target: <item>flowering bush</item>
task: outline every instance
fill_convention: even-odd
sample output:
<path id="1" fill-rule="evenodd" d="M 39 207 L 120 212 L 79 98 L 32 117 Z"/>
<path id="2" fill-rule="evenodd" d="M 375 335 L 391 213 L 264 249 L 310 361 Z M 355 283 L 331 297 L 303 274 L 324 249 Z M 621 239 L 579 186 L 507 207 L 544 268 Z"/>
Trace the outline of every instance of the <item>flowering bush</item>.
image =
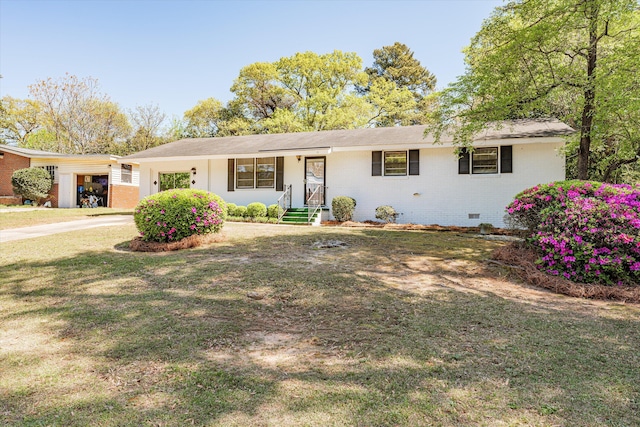
<path id="1" fill-rule="evenodd" d="M 532 187 L 519 194 L 506 210 L 516 224 L 530 229 L 529 241 L 543 254 L 538 262 L 541 269 L 552 275 L 561 275 L 568 279 L 588 283 L 598 282 L 611 285 L 640 285 L 640 186 L 618 185 L 580 181 L 567 181 Z"/>
<path id="2" fill-rule="evenodd" d="M 147 197 L 140 201 L 134 212 L 134 220 L 141 237 L 145 241 L 165 242 L 176 241 L 195 234 L 215 233 L 220 231 L 226 217 L 226 208 L 225 203 L 219 196 L 202 190 L 186 189 L 178 189 L 164 191 Z"/>

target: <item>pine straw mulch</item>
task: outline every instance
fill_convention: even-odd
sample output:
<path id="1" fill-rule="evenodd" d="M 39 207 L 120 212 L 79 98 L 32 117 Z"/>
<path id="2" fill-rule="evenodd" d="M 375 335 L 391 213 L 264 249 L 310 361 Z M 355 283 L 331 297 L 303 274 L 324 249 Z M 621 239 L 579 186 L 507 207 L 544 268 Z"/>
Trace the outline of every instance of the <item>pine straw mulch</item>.
<path id="1" fill-rule="evenodd" d="M 414 224 L 410 223 L 405 224 L 389 223 L 380 222 L 369 220 L 362 222 L 349 221 L 341 222 L 333 220 L 329 221 L 323 221 L 321 225 L 328 226 L 378 228 L 390 230 L 433 231 L 452 232 L 463 233 L 479 233 L 479 227 L 444 226 L 435 224 L 429 225 Z M 507 229 L 494 228 L 490 231 L 492 235 L 510 235 L 517 234 L 512 231 Z"/>
<path id="2" fill-rule="evenodd" d="M 521 279 L 529 284 L 551 290 L 558 293 L 570 296 L 589 299 L 614 300 L 630 303 L 640 303 L 640 286 L 612 286 L 593 284 L 588 284 L 573 282 L 562 277 L 548 275 L 537 268 L 535 262 L 538 257 L 536 253 L 520 242 L 514 242 L 497 248 L 493 254 L 493 259 L 499 261 L 499 264 L 508 267 Z"/>
<path id="3" fill-rule="evenodd" d="M 210 234 L 198 235 L 193 235 L 174 242 L 158 242 L 144 241 L 139 237 L 134 238 L 129 245 L 130 250 L 141 252 L 162 252 L 173 251 L 197 247 L 208 244 L 220 242 L 227 240 L 223 233 L 208 233 Z"/>

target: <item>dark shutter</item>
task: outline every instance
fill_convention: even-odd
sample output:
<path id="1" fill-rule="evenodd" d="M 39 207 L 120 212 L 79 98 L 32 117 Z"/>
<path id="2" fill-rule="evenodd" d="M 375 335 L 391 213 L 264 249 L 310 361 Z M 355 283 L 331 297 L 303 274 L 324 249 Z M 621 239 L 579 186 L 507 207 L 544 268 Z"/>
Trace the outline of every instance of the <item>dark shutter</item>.
<path id="1" fill-rule="evenodd" d="M 462 148 L 460 151 L 459 158 L 459 168 L 458 173 L 461 174 L 469 174 L 470 172 L 470 155 L 466 148 Z"/>
<path id="2" fill-rule="evenodd" d="M 372 154 L 372 176 L 381 176 L 382 174 L 382 151 L 373 151 Z"/>
<path id="3" fill-rule="evenodd" d="M 512 173 L 512 146 L 500 146 L 500 169 L 501 173 Z"/>
<path id="4" fill-rule="evenodd" d="M 276 173 L 275 177 L 276 183 L 276 191 L 284 191 L 284 157 L 276 157 Z"/>
<path id="5" fill-rule="evenodd" d="M 228 186 L 227 190 L 230 191 L 234 191 L 235 189 L 235 179 L 234 181 L 235 173 L 235 159 L 228 159 Z"/>
<path id="6" fill-rule="evenodd" d="M 409 150 L 409 175 L 418 175 L 420 174 L 419 169 L 420 164 L 419 159 L 419 150 Z"/>

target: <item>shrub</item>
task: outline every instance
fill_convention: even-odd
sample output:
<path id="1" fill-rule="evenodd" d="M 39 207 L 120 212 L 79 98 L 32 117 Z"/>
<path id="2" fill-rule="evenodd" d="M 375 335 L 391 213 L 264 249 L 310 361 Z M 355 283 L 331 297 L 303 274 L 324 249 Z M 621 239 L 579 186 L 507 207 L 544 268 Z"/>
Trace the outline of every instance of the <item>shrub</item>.
<path id="1" fill-rule="evenodd" d="M 12 175 L 11 180 L 14 194 L 30 200 L 36 205 L 38 205 L 40 200 L 46 198 L 53 184 L 50 174 L 45 169 L 34 167 L 16 170 Z"/>
<path id="2" fill-rule="evenodd" d="M 252 202 L 254 203 L 250 203 L 247 207 L 247 216 L 253 218 L 257 218 L 266 217 L 267 215 L 267 209 L 266 205 L 260 202 Z"/>
<path id="3" fill-rule="evenodd" d="M 356 206 L 356 200 L 350 197 L 346 196 L 337 196 L 332 199 L 332 213 L 336 220 L 342 222 L 349 221 L 353 218 L 353 214 Z"/>
<path id="4" fill-rule="evenodd" d="M 270 218 L 278 218 L 280 214 L 284 213 L 284 211 L 282 207 L 281 207 L 277 204 L 271 204 L 267 209 L 267 216 Z"/>
<path id="5" fill-rule="evenodd" d="M 228 203 L 226 204 L 227 208 L 226 209 L 228 217 L 233 216 L 237 207 L 237 205 L 233 203 Z"/>
<path id="6" fill-rule="evenodd" d="M 224 202 L 219 196 L 202 190 L 188 189 L 176 189 L 165 191 L 148 196 L 139 202 L 134 212 L 134 220 L 141 237 L 145 241 L 167 242 L 176 241 L 195 234 L 217 233 L 222 229 L 226 215 L 226 207 Z"/>
<path id="7" fill-rule="evenodd" d="M 247 207 L 243 206 L 236 206 L 233 216 L 236 217 L 246 217 L 247 215 Z"/>
<path id="8" fill-rule="evenodd" d="M 395 223 L 399 213 L 395 211 L 393 207 L 387 205 L 383 205 L 376 208 L 375 217 L 380 220 L 384 221 L 388 223 Z"/>
<path id="9" fill-rule="evenodd" d="M 568 279 L 588 283 L 598 282 L 611 285 L 638 285 L 640 281 L 640 186 L 614 185 L 593 182 L 568 181 L 533 187 L 519 194 L 507 208 L 509 215 L 516 218 L 516 222 L 530 229 L 529 242 L 542 254 L 538 262 L 541 269 L 552 275 L 560 275 Z"/>

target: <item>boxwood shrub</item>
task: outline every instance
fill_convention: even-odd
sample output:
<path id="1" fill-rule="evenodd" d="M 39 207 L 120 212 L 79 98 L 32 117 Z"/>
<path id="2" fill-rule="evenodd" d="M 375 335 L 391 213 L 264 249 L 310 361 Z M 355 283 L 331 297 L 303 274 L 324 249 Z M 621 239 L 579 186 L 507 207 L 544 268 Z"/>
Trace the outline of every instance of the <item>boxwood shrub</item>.
<path id="1" fill-rule="evenodd" d="M 246 217 L 247 215 L 247 207 L 245 206 L 236 206 L 236 207 L 233 214 L 234 217 Z"/>
<path id="2" fill-rule="evenodd" d="M 141 200 L 134 211 L 134 220 L 141 237 L 144 241 L 165 242 L 176 241 L 197 234 L 217 233 L 222 229 L 226 216 L 226 208 L 224 200 L 216 195 L 207 191 L 192 189 L 177 189 L 165 191 L 151 195 Z"/>
<path id="3" fill-rule="evenodd" d="M 388 223 L 395 223 L 397 218 L 399 214 L 392 206 L 387 205 L 383 205 L 376 208 L 375 213 L 375 217 L 380 220 L 384 221 Z"/>
<path id="4" fill-rule="evenodd" d="M 356 200 L 350 197 L 346 196 L 337 196 L 332 199 L 332 213 L 336 220 L 342 222 L 349 221 L 353 218 L 353 214 L 356 206 Z"/>
<path id="5" fill-rule="evenodd" d="M 278 219 L 279 215 L 283 213 L 283 208 L 281 207 L 277 204 L 273 204 L 267 207 L 267 216 L 270 218 L 274 218 Z"/>
<path id="6" fill-rule="evenodd" d="M 248 204 L 247 211 L 246 215 L 249 217 L 254 218 L 259 218 L 266 217 L 267 215 L 267 208 L 265 204 L 260 202 L 255 202 Z"/>
<path id="7" fill-rule="evenodd" d="M 581 282 L 614 285 L 640 285 L 640 185 L 614 185 L 596 182 L 578 181 L 566 181 L 532 187 L 517 195 L 514 201 L 507 208 L 507 212 L 518 226 L 529 228 L 529 241 L 541 254 L 538 263 L 540 268 L 550 274 Z"/>
<path id="8" fill-rule="evenodd" d="M 11 178 L 11 182 L 13 187 L 13 192 L 17 195 L 29 200 L 35 205 L 39 204 L 39 201 L 47 197 L 53 183 L 51 179 L 51 175 L 45 169 L 36 167 L 31 167 L 14 171 Z"/>

